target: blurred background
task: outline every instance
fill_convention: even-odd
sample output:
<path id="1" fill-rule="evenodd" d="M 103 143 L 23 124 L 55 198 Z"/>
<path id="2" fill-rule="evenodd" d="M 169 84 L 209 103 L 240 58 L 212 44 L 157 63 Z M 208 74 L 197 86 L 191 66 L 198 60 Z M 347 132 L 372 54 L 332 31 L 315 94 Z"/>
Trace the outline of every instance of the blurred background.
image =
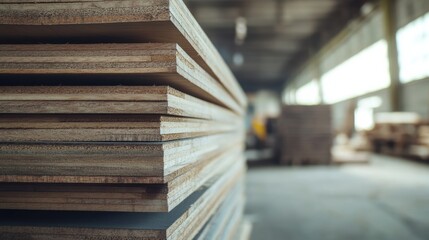
<path id="1" fill-rule="evenodd" d="M 249 169 L 247 184 L 248 203 L 247 212 L 254 225 L 252 239 L 429 239 L 429 0 L 190 0 L 185 0 L 187 5 L 228 64 L 246 92 L 250 103 L 246 120 L 247 132 L 247 154 Z"/>

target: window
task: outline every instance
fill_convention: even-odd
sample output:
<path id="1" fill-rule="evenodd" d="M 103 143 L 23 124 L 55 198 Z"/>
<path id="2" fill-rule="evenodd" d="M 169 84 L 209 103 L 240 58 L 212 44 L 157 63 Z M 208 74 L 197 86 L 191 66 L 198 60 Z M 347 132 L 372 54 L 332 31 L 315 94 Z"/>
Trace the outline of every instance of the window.
<path id="1" fill-rule="evenodd" d="M 313 79 L 313 80 L 297 89 L 296 94 L 296 100 L 297 104 L 308 105 L 315 105 L 320 103 L 320 99 L 318 85 L 315 79 Z"/>
<path id="2" fill-rule="evenodd" d="M 390 80 L 387 50 L 387 44 L 385 40 L 380 40 L 360 52 L 326 73 L 322 77 L 322 87 L 325 101 L 332 104 L 338 102 L 388 87 L 390 84 Z"/>
<path id="3" fill-rule="evenodd" d="M 398 30 L 397 34 L 398 58 L 400 70 L 400 79 L 402 83 L 410 82 L 416 80 L 422 79 L 429 76 L 429 12 L 427 14 L 415 20 L 399 30 Z"/>
<path id="4" fill-rule="evenodd" d="M 355 126 L 356 130 L 360 131 L 361 130 L 369 130 L 373 128 L 374 124 L 374 110 L 382 105 L 382 101 L 381 97 L 377 96 L 372 96 L 374 97 L 370 97 L 363 99 L 359 100 L 355 112 Z"/>

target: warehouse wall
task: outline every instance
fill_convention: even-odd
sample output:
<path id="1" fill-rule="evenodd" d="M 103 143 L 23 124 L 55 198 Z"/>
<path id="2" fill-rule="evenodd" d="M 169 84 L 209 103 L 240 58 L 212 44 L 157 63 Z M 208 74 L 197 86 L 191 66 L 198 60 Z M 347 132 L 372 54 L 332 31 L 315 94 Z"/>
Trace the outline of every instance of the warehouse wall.
<path id="1" fill-rule="evenodd" d="M 413 111 L 418 113 L 424 118 L 429 119 L 429 78 L 424 79 L 404 84 L 402 88 L 403 100 L 402 104 L 405 111 Z"/>
<path id="2" fill-rule="evenodd" d="M 383 17 L 380 9 L 376 9 L 364 18 L 358 20 L 352 23 L 344 30 L 345 36 L 334 45 L 328 45 L 321 51 L 299 71 L 293 79 L 286 87 L 284 93 L 288 92 L 293 95 L 294 91 L 317 77 L 317 67 L 319 67 L 321 75 L 329 71 L 379 40 L 383 39 Z M 402 85 L 401 91 L 403 100 L 402 105 L 404 111 L 413 111 L 417 112 L 426 118 L 429 118 L 429 78 L 415 81 Z M 343 125 L 345 114 L 350 103 L 362 99 L 373 96 L 377 96 L 381 98 L 382 102 L 381 106 L 375 109 L 375 112 L 391 111 L 389 89 L 383 89 L 378 91 L 366 94 L 358 97 L 333 104 L 333 113 L 334 127 L 339 128 Z M 396 20 L 397 30 L 429 11 L 429 1 L 425 0 L 412 0 L 402 1 L 400 0 L 396 2 L 397 6 Z M 319 66 L 315 65 L 319 62 Z"/>

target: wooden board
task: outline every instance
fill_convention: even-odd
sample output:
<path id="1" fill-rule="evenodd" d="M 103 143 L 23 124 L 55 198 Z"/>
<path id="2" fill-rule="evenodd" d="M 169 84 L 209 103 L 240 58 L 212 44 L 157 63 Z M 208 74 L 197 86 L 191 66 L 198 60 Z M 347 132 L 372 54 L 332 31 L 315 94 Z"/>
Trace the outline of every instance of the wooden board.
<path id="1" fill-rule="evenodd" d="M 195 163 L 189 170 L 182 173 L 164 184 L 63 184 L 41 183 L 4 183 L 0 184 L 0 209 L 52 210 L 91 211 L 111 211 L 134 212 L 166 212 L 170 211 L 212 177 L 227 171 L 236 161 L 243 162 L 244 158 L 241 154 L 242 148 L 237 146 L 223 151 L 215 156 Z"/>
<path id="2" fill-rule="evenodd" d="M 195 240 L 204 240 L 229 239 L 234 240 L 231 235 L 233 235 L 237 223 L 241 221 L 241 219 L 244 209 L 244 187 L 242 183 L 242 186 L 238 186 L 224 201 L 220 207 L 216 211 L 216 212 L 194 239 Z"/>
<path id="3" fill-rule="evenodd" d="M 201 229 L 240 180 L 244 172 L 243 162 L 238 162 L 225 173 L 211 183 L 207 183 L 202 189 L 195 192 L 172 211 L 168 213 L 155 213 L 91 212 L 59 212 L 29 211 L 1 211 L 0 218 L 0 239 L 21 239 L 25 238 L 40 239 L 109 239 L 192 239 Z"/>
<path id="4" fill-rule="evenodd" d="M 213 155 L 224 150 L 226 146 L 231 146 L 243 143 L 243 135 L 234 133 L 227 133 L 191 139 L 163 142 L 112 142 L 58 143 L 0 143 L 0 182 L 41 182 L 84 183 L 156 183 L 163 182 L 168 178 L 187 168 L 191 164 Z"/>
<path id="5" fill-rule="evenodd" d="M 0 43 L 60 43 L 119 42 L 123 43 L 152 42 L 176 42 L 201 66 L 223 84 L 236 99 L 243 108 L 246 104 L 246 97 L 230 70 L 218 52 L 181 0 L 150 0 L 104 1 L 98 0 L 90 1 L 86 0 L 76 1 L 36 1 L 20 1 L 2 0 L 0 6 Z M 14 2 L 19 4 L 9 4 Z M 23 2 L 32 2 L 27 4 Z"/>
<path id="6" fill-rule="evenodd" d="M 0 86 L 0 113 L 11 114 L 158 114 L 198 118 L 228 122 L 235 122 L 239 119 L 238 115 L 221 107 L 182 93 L 170 87 L 162 86 L 148 86 L 144 87 L 130 86 L 49 86 L 38 87 L 12 86 Z"/>
<path id="7" fill-rule="evenodd" d="M 95 83 L 107 85 L 112 84 L 157 85 L 168 85 L 186 93 L 217 104 L 225 106 L 243 115 L 243 110 L 221 85 L 196 63 L 176 44 L 165 44 L 150 43 L 146 44 L 61 44 L 53 45 L 45 44 L 23 45 L 0 45 L 0 82 L 15 85 L 18 81 L 27 84 L 59 84 L 63 85 L 72 84 L 92 85 Z"/>
<path id="8" fill-rule="evenodd" d="M 236 240 L 247 240 L 251 239 L 252 224 L 249 220 L 243 219 L 241 221 L 238 229 L 233 239 Z"/>
<path id="9" fill-rule="evenodd" d="M 89 141 L 128 141 L 136 142 L 143 141 L 159 141 L 176 140 L 210 135 L 225 132 L 233 131 L 239 128 L 240 124 L 229 123 L 197 119 L 150 115 L 44 115 L 24 114 L 18 115 L 4 114 L 0 114 L 0 142 L 73 142 L 78 141 L 82 142 Z"/>

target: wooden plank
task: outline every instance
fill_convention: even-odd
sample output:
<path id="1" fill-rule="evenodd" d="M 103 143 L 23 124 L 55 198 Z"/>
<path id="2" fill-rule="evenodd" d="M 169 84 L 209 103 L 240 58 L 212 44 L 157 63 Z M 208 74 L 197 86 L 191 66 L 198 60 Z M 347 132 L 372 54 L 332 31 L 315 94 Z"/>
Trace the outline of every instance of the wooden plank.
<path id="1" fill-rule="evenodd" d="M 4 183 L 0 184 L 0 209 L 50 210 L 85 211 L 111 211 L 152 212 L 168 212 L 178 205 L 211 178 L 226 171 L 237 161 L 245 161 L 241 154 L 242 148 L 234 147 L 211 158 L 205 159 L 197 163 L 193 164 L 192 168 L 164 184 L 65 184 L 39 183 Z"/>
<path id="2" fill-rule="evenodd" d="M 236 222 L 240 221 L 244 208 L 244 194 L 243 190 L 244 186 L 239 186 L 234 190 L 230 194 L 224 201 L 220 207 L 216 211 L 216 212 L 194 239 L 195 240 L 208 240 L 223 239 L 227 239 L 225 235 L 222 239 L 222 234 L 229 234 L 228 229 L 231 225 L 236 225 Z M 233 239 L 232 237 L 228 239 Z"/>
<path id="3" fill-rule="evenodd" d="M 25 83 L 41 81 L 41 83 L 66 85 L 81 82 L 85 85 L 96 83 L 105 84 L 164 85 L 168 85 L 189 94 L 211 102 L 225 106 L 243 115 L 243 110 L 221 85 L 187 55 L 177 44 L 171 43 L 160 44 L 156 43 L 148 43 L 146 44 L 58 44 L 54 45 L 44 44 L 22 45 L 0 45 L 0 81 L 4 84 L 16 84 L 17 79 Z"/>
<path id="4" fill-rule="evenodd" d="M 229 169 L 227 173 L 223 174 L 218 178 L 193 194 L 172 211 L 168 213 L 155 213 L 91 212 L 86 213 L 82 212 L 49 212 L 37 211 L 33 212 L 25 211 L 1 211 L 0 218 L 0 238 L 5 239 L 20 239 L 24 238 L 41 239 L 74 239 L 78 238 L 103 239 L 192 239 L 215 212 L 218 207 L 227 196 L 242 177 L 244 169 L 243 162 L 236 162 L 233 167 Z"/>
<path id="5" fill-rule="evenodd" d="M 242 220 L 239 226 L 238 230 L 235 235 L 233 239 L 236 240 L 247 240 L 251 239 L 252 224 L 249 220 L 243 219 Z"/>
<path id="6" fill-rule="evenodd" d="M 190 164 L 211 156 L 223 150 L 225 146 L 232 146 L 243 142 L 243 136 L 233 133 L 221 134 L 191 139 L 163 142 L 112 142 L 58 143 L 0 143 L 0 181 L 46 181 L 107 183 L 151 183 L 164 181 L 166 177 L 175 173 Z"/>
<path id="7" fill-rule="evenodd" d="M 159 0 L 95 1 L 82 0 L 78 1 L 36 1 L 20 1 L 2 0 L 0 6 L 0 43 L 53 43 L 126 42 L 130 43 L 143 42 L 176 42 L 201 66 L 223 84 L 242 107 L 246 107 L 246 97 L 230 70 L 218 52 L 181 0 Z"/>
<path id="8" fill-rule="evenodd" d="M 33 86 L 0 86 L 0 113 L 9 114 L 157 114 L 199 118 L 213 120 L 218 120 L 224 122 L 235 122 L 239 119 L 238 115 L 226 109 L 188 95 L 166 86 L 99 86 L 45 86 L 41 87 Z"/>
<path id="9" fill-rule="evenodd" d="M 0 142 L 65 142 L 106 141 L 110 142 L 115 141 L 130 141 L 134 142 L 145 141 L 159 141 L 176 140 L 204 136 L 232 131 L 240 127 L 239 123 L 234 124 L 207 120 L 150 115 L 42 115 L 24 114 L 18 115 L 4 114 L 0 115 Z"/>

